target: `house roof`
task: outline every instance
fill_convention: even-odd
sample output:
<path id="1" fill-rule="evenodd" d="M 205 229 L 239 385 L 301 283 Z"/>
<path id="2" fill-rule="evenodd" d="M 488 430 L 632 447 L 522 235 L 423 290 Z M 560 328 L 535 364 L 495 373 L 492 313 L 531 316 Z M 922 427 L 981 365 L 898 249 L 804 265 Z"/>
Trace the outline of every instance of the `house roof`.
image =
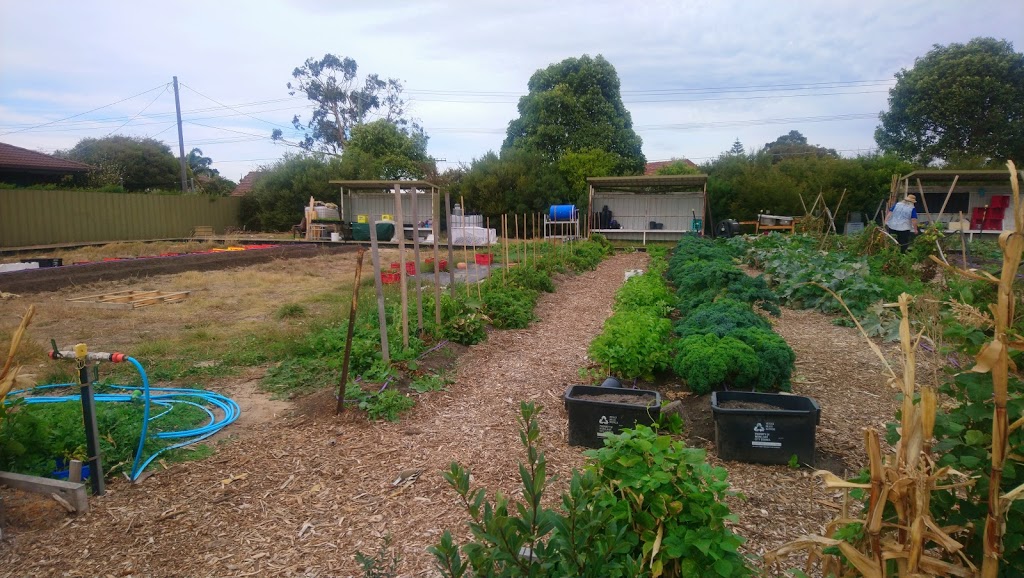
<path id="1" fill-rule="evenodd" d="M 697 168 L 697 165 L 688 159 L 682 158 L 684 159 L 676 159 L 665 161 L 655 161 L 646 163 L 645 171 L 644 175 L 656 175 L 658 170 L 664 167 L 672 165 L 678 162 L 682 162 L 691 167 Z"/>
<path id="2" fill-rule="evenodd" d="M 62 159 L 42 153 L 3 143 L 0 143 L 0 171 L 9 172 L 21 172 L 55 174 L 83 173 L 93 170 L 92 166 L 74 161 Z"/>
<path id="3" fill-rule="evenodd" d="M 708 177 L 705 173 L 694 175 L 670 175 L 607 177 L 588 177 L 587 182 L 594 188 L 595 192 L 658 193 L 704 192 Z"/>
<path id="4" fill-rule="evenodd" d="M 923 183 L 951 183 L 958 176 L 958 183 L 981 182 L 999 182 L 1008 184 L 1010 174 L 1008 170 L 918 170 L 903 176 L 902 179 L 913 180 L 919 180 Z M 1024 178 L 1024 171 L 1017 172 Z"/>
<path id="5" fill-rule="evenodd" d="M 328 183 L 340 185 L 344 188 L 358 190 L 374 190 L 387 191 L 392 189 L 397 185 L 404 189 L 416 188 L 419 189 L 436 189 L 440 187 L 430 182 L 419 180 L 331 180 Z"/>
<path id="6" fill-rule="evenodd" d="M 265 171 L 249 171 L 240 181 L 236 187 L 229 196 L 236 197 L 240 197 L 245 196 L 253 190 L 255 183 L 261 179 L 266 173 Z"/>

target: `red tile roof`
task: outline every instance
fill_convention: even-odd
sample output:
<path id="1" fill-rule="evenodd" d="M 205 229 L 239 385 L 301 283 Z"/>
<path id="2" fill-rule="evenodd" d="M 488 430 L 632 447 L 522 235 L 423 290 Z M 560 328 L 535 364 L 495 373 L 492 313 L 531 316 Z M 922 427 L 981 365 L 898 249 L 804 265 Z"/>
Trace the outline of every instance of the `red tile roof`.
<path id="1" fill-rule="evenodd" d="M 658 170 L 666 166 L 672 165 L 677 162 L 683 162 L 692 167 L 696 168 L 698 166 L 688 159 L 682 158 L 684 159 L 676 159 L 665 161 L 647 162 L 644 175 L 656 175 Z"/>
<path id="2" fill-rule="evenodd" d="M 242 178 L 230 196 L 237 197 L 241 197 L 246 195 L 251 192 L 255 183 L 259 180 L 266 174 L 265 171 L 251 171 Z"/>
<path id="3" fill-rule="evenodd" d="M 0 171 L 14 171 L 55 173 L 60 174 L 88 172 L 94 168 L 89 165 L 64 159 L 3 143 L 0 143 Z"/>

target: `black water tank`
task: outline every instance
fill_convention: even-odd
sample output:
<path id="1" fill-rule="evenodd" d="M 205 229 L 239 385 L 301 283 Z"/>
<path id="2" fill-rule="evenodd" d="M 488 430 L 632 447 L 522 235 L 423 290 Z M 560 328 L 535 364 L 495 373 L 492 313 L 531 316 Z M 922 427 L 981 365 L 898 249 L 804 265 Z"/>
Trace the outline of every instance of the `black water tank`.
<path id="1" fill-rule="evenodd" d="M 735 219 L 728 219 L 726 220 L 720 221 L 716 230 L 717 236 L 722 237 L 729 238 L 740 235 L 740 225 Z"/>

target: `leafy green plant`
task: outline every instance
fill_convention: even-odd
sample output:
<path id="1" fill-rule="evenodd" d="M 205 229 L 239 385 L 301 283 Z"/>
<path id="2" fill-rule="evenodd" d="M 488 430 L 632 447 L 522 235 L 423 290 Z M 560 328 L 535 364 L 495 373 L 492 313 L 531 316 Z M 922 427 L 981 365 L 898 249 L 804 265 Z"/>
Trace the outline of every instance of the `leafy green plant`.
<path id="1" fill-rule="evenodd" d="M 358 402 L 359 408 L 367 412 L 368 417 L 373 420 L 385 419 L 392 422 L 397 422 L 401 414 L 415 406 L 415 400 L 395 389 L 386 389 L 376 394 L 370 395 Z"/>
<path id="2" fill-rule="evenodd" d="M 512 285 L 502 286 L 498 278 L 492 278 L 483 289 L 483 310 L 494 326 L 500 329 L 519 329 L 526 328 L 535 318 L 533 311 L 537 296 L 537 292 L 529 289 L 525 289 Z"/>
<path id="3" fill-rule="evenodd" d="M 418 393 L 424 393 L 443 390 L 448 385 L 452 383 L 451 377 L 444 373 L 428 373 L 418 376 L 411 381 L 410 388 Z"/>
<path id="4" fill-rule="evenodd" d="M 750 346 L 735 338 L 727 336 L 720 338 L 714 334 L 693 335 L 683 339 L 678 344 L 679 352 L 675 358 L 673 368 L 676 374 L 686 381 L 687 385 L 692 392 L 702 394 L 725 387 L 749 387 L 756 383 L 761 369 L 759 360 L 756 353 Z"/>
<path id="5" fill-rule="evenodd" d="M 485 322 L 485 316 L 477 312 L 450 319 L 444 326 L 442 332 L 443 337 L 453 342 L 465 345 L 472 345 L 485 340 L 487 336 Z"/>
<path id="6" fill-rule="evenodd" d="M 757 357 L 759 369 L 756 380 L 750 385 L 755 389 L 763 391 L 779 389 L 787 392 L 790 388 L 790 381 L 795 361 L 795 354 L 783 338 L 768 329 L 753 327 L 735 329 L 727 335 L 736 339 L 751 347 Z"/>
<path id="7" fill-rule="evenodd" d="M 513 502 L 500 492 L 490 499 L 483 488 L 471 488 L 469 472 L 454 462 L 444 476 L 459 496 L 470 518 L 471 541 L 460 547 L 447 530 L 437 544 L 429 548 L 437 568 L 445 578 L 477 576 L 509 577 L 568 576 L 591 578 L 695 578 L 710 575 L 726 578 L 751 576 L 746 561 L 736 552 L 743 540 L 728 529 L 726 522 L 736 520 L 722 501 L 728 489 L 725 469 L 708 466 L 703 450 L 691 449 L 644 426 L 607 437 L 604 448 L 587 452 L 588 463 L 583 472 L 575 472 L 557 510 L 545 507 L 543 497 L 549 481 L 544 453 L 538 449 L 540 434 L 536 418 L 539 408 L 523 402 L 520 413 L 521 437 L 528 460 L 520 465 L 521 501 Z"/>
<path id="8" fill-rule="evenodd" d="M 723 501 L 728 489 L 726 469 L 707 465 L 705 450 L 685 447 L 683 443 L 658 434 L 647 426 L 637 425 L 636 429 L 607 437 L 604 448 L 587 452 L 590 463 L 605 491 L 597 495 L 596 506 L 608 510 L 631 530 L 624 536 L 634 554 L 641 553 L 653 576 L 703 577 L 708 576 L 735 577 L 752 575 L 738 550 L 744 540 L 732 532 L 725 523 L 738 521 Z"/>
<path id="9" fill-rule="evenodd" d="M 666 318 L 660 317 L 646 310 L 624 310 L 615 313 L 605 321 L 602 333 L 593 340 L 589 348 L 590 357 L 607 368 L 611 374 L 626 378 L 650 377 L 656 372 L 666 369 L 671 361 L 671 322 Z"/>
<path id="10" fill-rule="evenodd" d="M 767 320 L 753 311 L 749 304 L 732 299 L 726 298 L 701 305 L 675 324 L 674 329 L 675 333 L 681 337 L 711 333 L 719 337 L 723 337 L 738 329 L 751 327 L 770 330 L 771 326 Z"/>
<path id="11" fill-rule="evenodd" d="M 675 305 L 675 297 L 669 289 L 661 275 L 652 270 L 643 274 L 631 277 L 624 284 L 616 293 L 614 305 L 614 310 L 636 310 L 645 309 L 656 315 L 665 316 Z"/>

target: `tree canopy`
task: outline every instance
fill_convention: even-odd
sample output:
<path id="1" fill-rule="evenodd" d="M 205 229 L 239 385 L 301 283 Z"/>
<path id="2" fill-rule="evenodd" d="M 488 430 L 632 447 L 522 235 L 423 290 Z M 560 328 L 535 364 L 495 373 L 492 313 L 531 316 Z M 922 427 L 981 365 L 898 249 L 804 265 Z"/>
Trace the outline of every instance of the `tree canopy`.
<path id="1" fill-rule="evenodd" d="M 296 130 L 305 131 L 303 139 L 299 144 L 306 150 L 339 154 L 346 149 L 354 127 L 372 118 L 381 118 L 398 126 L 408 126 L 409 120 L 405 118 L 406 103 L 402 96 L 403 84 L 395 78 L 382 79 L 376 74 L 370 74 L 360 80 L 358 73 L 358 64 L 351 58 L 327 54 L 321 59 L 308 58 L 302 66 L 295 68 L 292 74 L 294 81 L 286 83 L 290 95 L 301 94 L 314 104 L 313 114 L 307 121 L 303 121 L 298 114 L 294 116 L 292 122 Z M 282 139 L 282 131 L 276 128 L 271 135 L 275 139 Z"/>
<path id="2" fill-rule="evenodd" d="M 342 169 L 346 174 L 345 178 L 356 179 L 383 179 L 388 180 L 421 178 L 431 170 L 432 160 L 427 153 L 427 144 L 428 138 L 417 126 L 411 130 L 400 128 L 384 118 L 376 121 L 354 127 L 346 151 L 342 157 Z"/>
<path id="3" fill-rule="evenodd" d="M 799 131 L 793 130 L 781 136 L 774 141 L 764 145 L 763 152 L 771 156 L 773 163 L 777 163 L 787 158 L 800 156 L 821 158 L 826 157 L 839 158 L 838 152 L 833 149 L 808 144 L 807 138 Z M 735 142 L 730 154 L 737 148 Z M 739 153 L 743 152 L 741 147 Z"/>
<path id="4" fill-rule="evenodd" d="M 180 189 L 180 163 L 165 143 L 149 138 L 122 136 L 109 136 L 102 138 L 84 138 L 71 149 L 56 152 L 55 156 L 94 165 L 98 169 L 93 176 L 93 186 L 121 186 L 127 191 L 142 191 L 154 189 L 173 191 Z"/>
<path id="5" fill-rule="evenodd" d="M 597 149 L 617 156 L 614 174 L 638 174 L 643 172 L 645 159 L 641 149 L 642 141 L 632 128 L 631 115 L 622 102 L 619 79 L 614 67 L 600 55 L 593 57 L 585 55 L 579 58 L 570 58 L 533 73 L 528 84 L 528 94 L 520 98 L 518 105 L 520 116 L 509 124 L 503 148 L 534 152 L 551 162 L 558 163 L 564 154 Z"/>
<path id="6" fill-rule="evenodd" d="M 875 131 L 875 139 L 880 148 L 906 159 L 928 164 L 937 159 L 955 163 L 965 157 L 979 157 L 999 162 L 1009 159 L 1024 160 L 1024 54 L 1014 52 L 1012 43 L 991 38 L 976 38 L 965 44 L 936 45 L 924 56 L 916 59 L 912 69 L 896 73 L 896 84 L 889 92 L 889 110 L 880 114 L 881 125 Z"/>

